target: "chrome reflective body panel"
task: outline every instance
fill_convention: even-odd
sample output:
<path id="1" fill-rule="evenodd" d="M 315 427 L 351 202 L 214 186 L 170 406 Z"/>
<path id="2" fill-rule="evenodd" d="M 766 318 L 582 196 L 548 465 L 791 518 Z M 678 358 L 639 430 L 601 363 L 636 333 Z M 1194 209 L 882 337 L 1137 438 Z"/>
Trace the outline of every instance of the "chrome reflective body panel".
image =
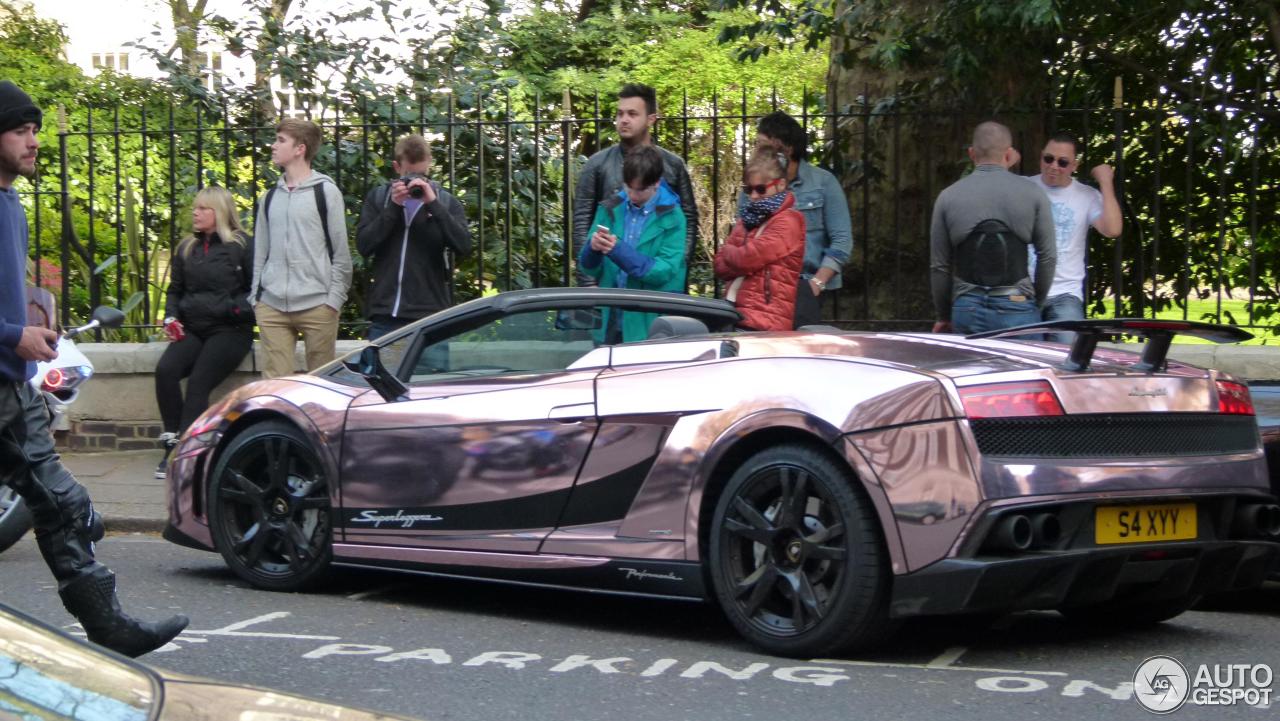
<path id="1" fill-rule="evenodd" d="M 844 460 L 875 507 L 895 574 L 909 574 L 958 553 L 980 516 L 992 509 L 1066 499 L 1181 498 L 1197 494 L 1269 492 L 1261 447 L 1240 452 L 1166 458 L 984 458 L 960 403 L 959 390 L 975 384 L 1036 380 L 1050 382 L 1067 414 L 1208 413 L 1217 411 L 1216 373 L 1174 363 L 1158 374 L 1132 372 L 1133 354 L 1099 350 L 1089 373 L 1060 372 L 1065 347 L 1051 344 L 966 340 L 950 336 L 866 333 L 782 333 L 713 336 L 597 348 L 562 372 L 491 377 L 439 385 L 410 385 L 408 398 L 390 403 L 368 389 L 315 377 L 296 377 L 248 385 L 214 407 L 195 426 L 211 422 L 218 428 L 212 436 L 185 438 L 170 468 L 170 526 L 196 546 L 212 547 L 203 508 L 208 476 L 228 436 L 254 418 L 272 414 L 295 423 L 313 444 L 331 475 L 336 561 L 357 564 L 508 570 L 601 568 L 619 561 L 695 564 L 703 560 L 705 532 L 715 500 L 705 496 L 710 484 L 726 471 L 721 462 L 769 438 L 810 439 Z M 618 572 L 641 575 L 636 562 Z M 672 595 L 697 593 L 690 585 Z"/>

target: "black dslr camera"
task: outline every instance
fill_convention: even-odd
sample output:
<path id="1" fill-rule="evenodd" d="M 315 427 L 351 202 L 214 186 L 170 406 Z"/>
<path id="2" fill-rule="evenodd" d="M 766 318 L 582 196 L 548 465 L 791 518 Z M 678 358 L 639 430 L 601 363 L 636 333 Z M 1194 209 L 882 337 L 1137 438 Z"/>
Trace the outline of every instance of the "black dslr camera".
<path id="1" fill-rule="evenodd" d="M 425 175 L 416 173 L 407 175 L 397 179 L 397 181 L 405 185 L 410 196 L 415 199 L 420 199 L 424 197 L 425 192 L 423 188 L 419 186 L 410 186 L 409 183 L 416 179 L 427 179 Z"/>

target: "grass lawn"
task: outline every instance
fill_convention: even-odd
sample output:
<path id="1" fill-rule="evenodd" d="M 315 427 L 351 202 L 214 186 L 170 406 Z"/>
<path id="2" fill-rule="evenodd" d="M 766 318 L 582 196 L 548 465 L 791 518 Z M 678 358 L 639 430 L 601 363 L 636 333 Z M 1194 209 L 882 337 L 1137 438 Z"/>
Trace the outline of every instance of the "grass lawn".
<path id="1" fill-rule="evenodd" d="M 1213 314 L 1217 311 L 1217 299 L 1212 297 L 1204 300 L 1196 299 L 1188 299 L 1186 319 L 1191 321 L 1214 322 Z M 1226 314 L 1231 313 L 1237 323 L 1247 323 L 1250 317 L 1246 308 L 1247 299 L 1235 299 L 1224 296 L 1222 300 L 1222 323 L 1229 324 Z M 1254 334 L 1254 338 L 1240 345 L 1273 345 L 1280 346 L 1280 335 L 1275 335 L 1270 328 L 1257 327 L 1244 329 Z M 1175 306 L 1156 314 L 1161 319 L 1183 320 L 1183 308 Z M 1179 335 L 1174 338 L 1174 343 L 1199 344 L 1207 344 L 1212 342 L 1194 337 Z M 1114 307 L 1112 300 L 1108 297 L 1105 301 L 1108 310 Z M 1202 316 L 1209 314 L 1208 319 Z"/>

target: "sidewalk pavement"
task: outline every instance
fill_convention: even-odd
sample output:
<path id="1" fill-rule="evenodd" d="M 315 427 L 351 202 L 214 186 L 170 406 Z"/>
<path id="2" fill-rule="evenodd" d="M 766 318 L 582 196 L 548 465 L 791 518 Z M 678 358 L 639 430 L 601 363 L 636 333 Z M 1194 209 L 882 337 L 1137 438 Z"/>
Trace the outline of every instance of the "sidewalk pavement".
<path id="1" fill-rule="evenodd" d="M 167 521 L 165 481 L 154 477 L 154 472 L 161 455 L 159 450 L 143 450 L 90 453 L 61 453 L 61 460 L 89 492 L 95 507 L 102 514 L 107 531 L 160 533 Z"/>

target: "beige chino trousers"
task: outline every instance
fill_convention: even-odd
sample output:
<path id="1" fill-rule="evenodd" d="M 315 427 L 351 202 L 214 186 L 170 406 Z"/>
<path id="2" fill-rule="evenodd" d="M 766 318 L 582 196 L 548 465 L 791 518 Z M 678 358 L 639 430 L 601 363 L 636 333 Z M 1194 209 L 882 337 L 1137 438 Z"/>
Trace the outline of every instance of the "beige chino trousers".
<path id="1" fill-rule="evenodd" d="M 301 311 L 283 312 L 261 303 L 257 303 L 254 310 L 265 358 L 264 377 L 273 378 L 295 373 L 295 353 L 297 338 L 301 334 L 305 344 L 306 370 L 311 371 L 336 358 L 336 340 L 339 322 L 339 313 L 325 304 Z"/>

